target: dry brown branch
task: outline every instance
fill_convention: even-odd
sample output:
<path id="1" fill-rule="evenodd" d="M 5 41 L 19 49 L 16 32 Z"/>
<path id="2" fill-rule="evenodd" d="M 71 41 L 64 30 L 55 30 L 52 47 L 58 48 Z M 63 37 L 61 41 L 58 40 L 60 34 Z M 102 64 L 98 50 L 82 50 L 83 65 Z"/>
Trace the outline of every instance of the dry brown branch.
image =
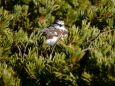
<path id="1" fill-rule="evenodd" d="M 82 50 L 83 51 L 92 50 L 91 46 L 96 39 L 101 35 L 109 32 L 115 31 L 115 29 L 113 29 L 109 30 L 101 31 L 97 36 L 92 38 L 89 43 L 88 47 Z"/>

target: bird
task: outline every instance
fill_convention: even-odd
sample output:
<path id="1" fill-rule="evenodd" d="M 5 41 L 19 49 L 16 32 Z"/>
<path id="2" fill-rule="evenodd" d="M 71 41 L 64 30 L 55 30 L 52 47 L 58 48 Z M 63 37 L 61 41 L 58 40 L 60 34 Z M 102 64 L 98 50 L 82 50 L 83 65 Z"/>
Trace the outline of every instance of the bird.
<path id="1" fill-rule="evenodd" d="M 65 27 L 64 22 L 63 20 L 57 20 L 55 21 L 49 26 L 41 30 L 40 33 L 42 33 L 42 36 L 44 36 L 46 40 L 46 44 L 48 44 L 50 46 L 54 46 L 60 39 L 63 40 L 65 36 L 66 37 L 68 33 L 68 31 Z"/>

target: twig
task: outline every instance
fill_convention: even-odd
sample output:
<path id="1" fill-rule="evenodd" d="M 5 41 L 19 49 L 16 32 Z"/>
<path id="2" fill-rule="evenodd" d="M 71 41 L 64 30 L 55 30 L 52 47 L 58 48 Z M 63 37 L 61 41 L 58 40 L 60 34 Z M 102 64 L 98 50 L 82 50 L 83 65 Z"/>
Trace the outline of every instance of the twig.
<path id="1" fill-rule="evenodd" d="M 24 48 L 24 52 L 26 52 L 26 49 L 29 43 L 30 42 L 27 42 Z M 34 31 L 33 34 L 32 32 L 29 38 L 30 41 L 31 37 L 34 35 Z"/>
<path id="2" fill-rule="evenodd" d="M 23 57 L 24 59 L 25 53 L 26 52 L 29 42 L 29 41 L 28 41 L 25 46 L 24 48 L 24 52 Z M 31 39 L 35 32 L 32 32 L 29 38 L 29 40 Z"/>
<path id="3" fill-rule="evenodd" d="M 55 48 L 57 43 L 59 40 L 59 38 L 54 45 L 52 50 L 51 55 L 53 54 Z"/>
<path id="4" fill-rule="evenodd" d="M 22 54 L 22 52 L 19 46 L 16 44 L 17 48 L 18 48 L 19 54 L 22 58 L 23 57 Z"/>
<path id="5" fill-rule="evenodd" d="M 52 55 L 53 54 L 58 41 L 60 40 L 61 36 L 60 36 L 54 45 L 52 51 L 50 55 Z M 50 56 L 50 61 L 52 59 Z"/>
<path id="6" fill-rule="evenodd" d="M 91 50 L 92 49 L 91 46 L 96 39 L 101 35 L 109 32 L 115 31 L 115 29 L 111 29 L 111 30 L 102 31 L 95 37 L 91 39 L 89 44 L 88 47 L 82 50 L 83 51 Z"/>
<path id="7" fill-rule="evenodd" d="M 23 60 L 26 54 L 25 53 L 27 49 L 29 43 L 28 41 L 24 47 L 24 45 L 21 41 L 22 46 L 23 44 L 24 49 L 23 54 L 20 47 L 16 44 L 17 49 L 18 47 L 19 55 L 23 58 Z M 31 34 L 29 38 L 29 41 L 31 39 L 35 32 L 31 33 Z"/>
<path id="8" fill-rule="evenodd" d="M 93 49 L 89 47 L 82 50 L 84 52 L 88 50 L 92 50 Z"/>
<path id="9" fill-rule="evenodd" d="M 52 55 L 55 49 L 57 42 L 56 42 L 53 47 L 51 54 Z"/>

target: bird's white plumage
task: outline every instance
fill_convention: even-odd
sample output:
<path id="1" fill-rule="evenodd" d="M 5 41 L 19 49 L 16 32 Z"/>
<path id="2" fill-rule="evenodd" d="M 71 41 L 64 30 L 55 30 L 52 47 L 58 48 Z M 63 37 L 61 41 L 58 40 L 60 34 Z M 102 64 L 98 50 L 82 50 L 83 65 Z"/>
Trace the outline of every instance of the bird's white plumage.
<path id="1" fill-rule="evenodd" d="M 52 46 L 57 42 L 58 38 L 59 37 L 54 36 L 53 38 L 49 39 L 46 40 L 46 43 L 50 46 Z"/>

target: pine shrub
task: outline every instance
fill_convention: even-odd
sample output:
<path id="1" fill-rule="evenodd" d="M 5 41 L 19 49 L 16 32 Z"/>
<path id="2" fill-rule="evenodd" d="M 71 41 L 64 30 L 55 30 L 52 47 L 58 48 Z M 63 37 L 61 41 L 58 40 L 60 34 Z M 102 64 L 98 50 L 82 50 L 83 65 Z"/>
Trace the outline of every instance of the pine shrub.
<path id="1" fill-rule="evenodd" d="M 115 26 L 115 0 L 0 0 L 0 86 L 55 86 L 53 85 L 60 86 L 104 86 L 114 86 L 115 84 Z M 60 40 L 55 47 L 55 49 L 53 52 L 53 47 L 48 46 L 45 42 L 45 38 L 41 36 L 42 35 L 38 32 L 42 29 L 48 26 L 57 19 L 65 20 L 65 25 L 69 32 L 67 37 L 64 41 Z"/>

